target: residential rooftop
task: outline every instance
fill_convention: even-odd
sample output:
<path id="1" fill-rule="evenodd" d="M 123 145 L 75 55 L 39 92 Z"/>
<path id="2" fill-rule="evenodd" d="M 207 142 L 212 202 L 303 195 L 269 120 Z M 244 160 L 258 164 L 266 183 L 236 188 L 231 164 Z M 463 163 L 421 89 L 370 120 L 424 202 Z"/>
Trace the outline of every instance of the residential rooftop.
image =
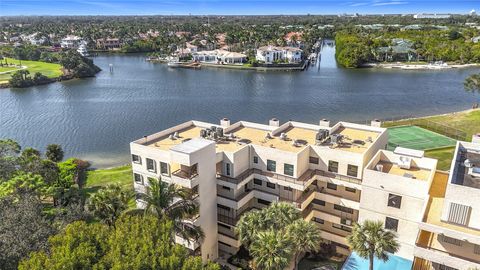
<path id="1" fill-rule="evenodd" d="M 383 172 L 389 174 L 405 177 L 416 179 L 420 180 L 427 181 L 432 172 L 432 170 L 421 168 L 415 166 L 411 166 L 409 169 L 400 167 L 397 163 L 395 163 L 381 160 L 375 165 L 382 165 L 383 167 Z"/>
<path id="2" fill-rule="evenodd" d="M 477 236 L 480 236 L 480 230 L 477 230 L 463 226 L 457 225 L 450 223 L 445 222 L 441 220 L 442 212 L 444 204 L 446 190 L 448 182 L 449 175 L 445 172 L 441 172 L 437 171 L 434 176 L 433 181 L 430 188 L 429 195 L 430 197 L 426 208 L 424 217 L 423 222 L 430 224 L 439 226 L 444 228 L 469 234 Z"/>
<path id="3" fill-rule="evenodd" d="M 322 126 L 290 121 L 282 125 L 266 125 L 243 121 L 232 124 L 227 127 L 196 121 L 191 121 L 184 123 L 138 140 L 133 142 L 167 151 L 174 146 L 195 138 L 201 137 L 202 130 L 210 130 L 222 128 L 223 136 L 212 138 L 216 143 L 217 152 L 235 152 L 249 144 L 257 145 L 295 153 L 299 152 L 309 145 L 313 146 L 324 147 L 357 153 L 363 153 L 370 147 L 384 130 L 384 129 L 341 122 L 332 127 Z M 332 135 L 340 138 L 334 142 L 328 136 L 318 141 L 317 134 L 323 130 L 330 136 Z"/>
<path id="4" fill-rule="evenodd" d="M 467 143 L 462 142 L 458 145 L 455 157 L 455 161 L 451 180 L 452 184 L 460 185 L 473 188 L 480 189 L 480 147 Z"/>

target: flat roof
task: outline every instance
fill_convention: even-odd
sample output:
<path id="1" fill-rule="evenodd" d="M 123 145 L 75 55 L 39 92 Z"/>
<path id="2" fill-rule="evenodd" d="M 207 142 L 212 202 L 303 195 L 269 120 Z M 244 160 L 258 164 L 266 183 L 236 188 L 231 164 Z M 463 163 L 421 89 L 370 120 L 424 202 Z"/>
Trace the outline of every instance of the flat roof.
<path id="1" fill-rule="evenodd" d="M 426 223 L 436 225 L 445 228 L 473 235 L 480 236 L 480 230 L 476 230 L 466 227 L 445 222 L 441 220 L 441 217 L 443 209 L 446 190 L 448 182 L 448 173 L 436 171 L 433 180 L 429 193 L 430 197 L 426 209 L 424 219 L 423 221 Z"/>
<path id="2" fill-rule="evenodd" d="M 331 134 L 339 134 L 344 136 L 342 143 L 337 144 L 333 145 L 328 141 L 322 144 L 322 145 L 326 146 L 331 145 L 332 148 L 338 149 L 351 152 L 358 153 L 362 153 L 366 151 L 373 143 L 379 136 L 380 132 L 372 130 L 369 130 L 347 126 L 342 124 L 338 128 L 334 130 Z"/>
<path id="3" fill-rule="evenodd" d="M 187 154 L 190 154 L 195 152 L 214 143 L 213 141 L 201 138 L 193 138 L 183 143 L 175 145 L 176 146 L 171 147 L 171 150 Z"/>
<path id="4" fill-rule="evenodd" d="M 328 139 L 325 143 L 318 145 L 356 153 L 362 153 L 368 149 L 378 137 L 381 132 L 373 128 L 370 130 L 368 126 L 363 126 L 354 124 L 340 123 L 333 128 L 290 121 L 278 127 L 247 122 L 238 122 L 224 129 L 225 138 L 216 141 L 216 148 L 217 152 L 235 152 L 244 147 L 248 144 L 252 144 L 297 153 L 304 149 L 308 145 L 316 145 L 316 136 L 319 130 L 325 129 L 331 131 L 331 134 L 339 134 L 343 135 L 342 143 L 336 144 L 331 144 Z M 201 129 L 216 125 L 191 120 L 190 124 L 186 123 L 180 125 L 169 129 L 168 135 L 166 130 L 159 133 L 163 134 L 160 137 L 148 139 L 142 143 L 142 139 L 135 141 L 150 147 L 154 147 L 163 150 L 168 150 L 174 146 L 182 143 L 194 138 L 199 138 Z M 281 139 L 282 132 L 286 135 L 286 139 Z M 178 133 L 177 137 L 169 136 Z M 268 132 L 271 138 L 266 137 Z M 234 137 L 228 136 L 233 133 Z"/>
<path id="5" fill-rule="evenodd" d="M 168 134 L 155 140 L 146 143 L 145 145 L 163 150 L 168 150 L 172 147 L 186 141 L 186 140 L 194 138 L 200 137 L 200 131 L 203 128 L 192 125 L 191 126 L 175 131 L 179 133 L 179 137 L 171 139 Z"/>
<path id="6" fill-rule="evenodd" d="M 309 129 L 299 127 L 291 126 L 281 131 L 280 133 L 284 133 L 288 136 L 286 140 L 281 140 L 279 134 L 273 136 L 271 131 L 253 127 L 241 126 L 231 131 L 234 135 L 240 139 L 245 139 L 250 140 L 252 144 L 259 145 L 276 149 L 293 152 L 298 152 L 306 147 L 306 145 L 315 145 L 315 136 L 317 131 Z M 305 144 L 301 144 L 297 146 L 293 145 L 295 140 L 303 140 Z M 270 138 L 266 137 L 267 133 L 271 134 Z"/>
<path id="7" fill-rule="evenodd" d="M 389 161 L 381 160 L 375 165 L 376 168 L 376 165 L 382 165 L 383 167 L 383 172 L 385 173 L 406 177 L 413 176 L 409 178 L 411 178 L 420 180 L 427 181 L 432 172 L 431 170 L 422 168 L 414 167 L 413 166 L 408 169 L 402 168 L 398 166 L 398 164 Z"/>
<path id="8" fill-rule="evenodd" d="M 480 189 L 480 153 L 480 149 L 473 149 L 467 148 L 462 145 L 456 153 L 455 161 L 455 165 L 452 177 L 452 184 L 456 184 L 473 188 Z M 470 163 L 472 165 L 470 167 L 466 167 L 466 163 Z M 478 173 L 473 174 L 473 169 L 478 170 Z"/>

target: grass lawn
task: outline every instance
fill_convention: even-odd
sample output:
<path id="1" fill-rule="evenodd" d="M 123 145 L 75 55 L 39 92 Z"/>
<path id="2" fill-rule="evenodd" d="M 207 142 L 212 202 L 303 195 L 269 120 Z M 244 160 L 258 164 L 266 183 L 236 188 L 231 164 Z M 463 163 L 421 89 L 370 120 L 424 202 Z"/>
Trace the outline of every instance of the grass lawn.
<path id="1" fill-rule="evenodd" d="M 331 260 L 323 260 L 323 261 L 308 259 L 309 258 L 304 258 L 299 262 L 298 269 L 301 270 L 310 270 L 318 267 L 325 266 L 331 266 L 334 268 L 332 269 L 340 270 L 343 264 L 343 260 L 342 262 Z"/>
<path id="2" fill-rule="evenodd" d="M 32 77 L 36 72 L 40 72 L 44 75 L 50 78 L 58 77 L 62 75 L 61 65 L 53 63 L 49 63 L 37 61 L 30 61 L 22 60 L 21 62 L 22 66 L 27 66 L 27 69 L 30 73 Z M 5 74 L 0 74 L 0 83 L 7 83 L 10 78 L 12 73 Z M 21 61 L 14 59 L 10 58 L 6 58 L 8 63 L 13 63 L 19 65 Z M 5 62 L 5 60 L 2 61 Z M 17 69 L 19 68 L 14 68 Z"/>
<path id="3" fill-rule="evenodd" d="M 94 193 L 101 188 L 106 186 L 110 184 L 118 184 L 124 188 L 127 189 L 133 190 L 132 170 L 131 165 L 126 165 L 124 166 L 116 167 L 109 169 L 104 169 L 92 170 L 87 172 L 87 181 L 84 190 L 87 195 Z M 133 197 L 129 204 L 131 208 L 135 206 L 135 205 Z"/>
<path id="4" fill-rule="evenodd" d="M 450 169 L 451 161 L 453 158 L 455 147 L 446 147 L 448 148 L 443 148 L 425 151 L 425 156 L 427 157 L 434 158 L 438 160 L 437 169 L 446 171 Z"/>
<path id="5" fill-rule="evenodd" d="M 0 73 L 3 72 L 7 72 L 20 69 L 20 67 L 1 67 L 0 65 Z"/>

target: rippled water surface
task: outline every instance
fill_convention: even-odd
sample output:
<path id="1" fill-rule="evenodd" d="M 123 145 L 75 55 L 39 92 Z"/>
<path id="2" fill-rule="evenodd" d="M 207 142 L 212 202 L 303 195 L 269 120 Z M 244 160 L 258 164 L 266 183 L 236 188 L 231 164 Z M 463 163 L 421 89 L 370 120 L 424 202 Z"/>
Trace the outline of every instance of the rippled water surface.
<path id="1" fill-rule="evenodd" d="M 245 120 L 266 123 L 272 116 L 284 121 L 291 119 L 316 124 L 320 118 L 328 118 L 332 120 L 361 121 L 368 119 L 408 115 L 428 115 L 466 109 L 471 106 L 474 96 L 463 91 L 463 79 L 479 69 L 456 69 L 440 71 L 403 71 L 370 69 L 350 70 L 337 67 L 334 60 L 334 48 L 327 47 L 323 50 L 321 64 L 302 72 L 260 72 L 205 68 L 199 70 L 171 69 L 164 65 L 145 62 L 145 55 L 104 55 L 94 58 L 95 63 L 103 69 L 95 78 L 70 81 L 25 89 L 0 89 L 0 138 L 13 138 L 23 145 L 43 149 L 49 142 L 63 145 L 68 156 L 75 156 L 90 160 L 97 167 L 106 167 L 128 162 L 129 141 L 153 133 L 178 123 L 192 119 L 217 122 L 221 117 L 229 117 L 232 121 Z M 114 72 L 109 72 L 108 64 L 113 64 Z"/>

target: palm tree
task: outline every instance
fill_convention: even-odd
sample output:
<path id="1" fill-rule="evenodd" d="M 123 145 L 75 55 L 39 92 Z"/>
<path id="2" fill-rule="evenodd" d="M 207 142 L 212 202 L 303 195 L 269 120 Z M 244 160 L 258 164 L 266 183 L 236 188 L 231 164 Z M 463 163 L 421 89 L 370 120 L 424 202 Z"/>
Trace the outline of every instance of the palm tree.
<path id="1" fill-rule="evenodd" d="M 361 257 L 369 260 L 369 269 L 373 270 L 374 257 L 375 257 L 383 261 L 388 261 L 388 253 L 393 253 L 397 252 L 399 248 L 399 244 L 396 239 L 397 237 L 395 233 L 389 230 L 384 230 L 382 221 L 373 221 L 367 220 L 362 224 L 356 223 L 353 227 L 352 233 L 346 238 L 353 251 L 355 251 Z"/>
<path id="2" fill-rule="evenodd" d="M 480 93 L 480 72 L 479 74 L 475 74 L 471 75 L 465 79 L 464 83 L 464 87 L 465 91 L 470 92 L 474 94 L 476 93 Z M 474 106 L 474 108 L 479 106 L 477 102 Z"/>
<path id="3" fill-rule="evenodd" d="M 277 231 L 270 230 L 268 231 L 259 232 L 256 236 L 256 240 L 252 242 L 249 250 L 254 259 L 251 263 L 252 269 L 277 270 L 282 270 L 288 266 L 293 251 L 291 247 L 290 238 Z"/>
<path id="4" fill-rule="evenodd" d="M 147 192 L 141 195 L 141 199 L 144 201 L 146 206 L 144 212 L 148 214 L 152 213 L 161 220 L 166 218 L 172 221 L 174 226 L 174 232 L 188 242 L 192 239 L 196 241 L 203 239 L 204 235 L 200 227 L 193 224 L 185 219 L 191 218 L 198 213 L 198 205 L 194 200 L 194 194 L 189 190 L 173 185 L 164 182 L 159 179 L 149 178 L 149 184 L 147 188 Z"/>
<path id="5" fill-rule="evenodd" d="M 298 266 L 298 260 L 299 256 L 303 253 L 314 251 L 318 251 L 320 248 L 320 244 L 322 241 L 322 239 L 319 228 L 314 224 L 303 219 L 299 219 L 289 226 L 288 225 L 287 234 L 291 240 L 293 245 L 295 270 Z"/>
<path id="6" fill-rule="evenodd" d="M 128 208 L 128 203 L 132 196 L 130 192 L 124 190 L 118 185 L 110 185 L 103 189 L 102 189 L 90 197 L 88 202 L 87 207 L 91 212 L 103 222 L 109 226 L 114 226 L 115 222 L 120 215 Z"/>

